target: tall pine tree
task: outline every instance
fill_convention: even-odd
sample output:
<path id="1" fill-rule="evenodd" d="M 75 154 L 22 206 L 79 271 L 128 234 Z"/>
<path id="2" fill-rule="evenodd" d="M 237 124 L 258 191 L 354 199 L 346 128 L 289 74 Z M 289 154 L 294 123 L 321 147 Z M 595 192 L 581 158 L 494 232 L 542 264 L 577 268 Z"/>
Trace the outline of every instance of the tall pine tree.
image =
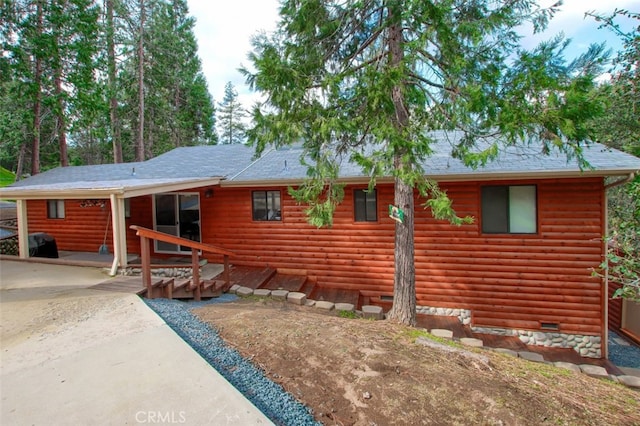
<path id="1" fill-rule="evenodd" d="M 117 162 L 148 158 L 178 146 L 212 143 L 216 142 L 214 105 L 202 71 L 193 30 L 194 20 L 188 16 L 186 0 L 66 0 L 38 1 L 16 0 L 0 3 L 3 23 L 0 27 L 0 42 L 5 53 L 0 58 L 0 97 L 7 108 L 0 111 L 0 129 L 3 147 L 0 158 L 4 165 L 22 175 L 23 171 L 35 173 L 59 165 Z M 106 7 L 101 15 L 101 4 Z"/>
<path id="2" fill-rule="evenodd" d="M 457 131 L 464 135 L 452 152 L 470 165 L 479 166 L 495 156 L 500 144 L 513 144 L 530 139 L 541 140 L 548 150 L 553 146 L 570 153 L 580 153 L 580 143 L 587 135 L 583 121 L 599 109 L 588 98 L 601 49 L 597 48 L 572 66 L 562 60 L 563 40 L 557 38 L 529 52 L 522 49 L 516 28 L 531 21 L 536 31 L 544 28 L 556 9 L 540 9 L 535 1 L 446 0 L 435 2 L 417 0 L 284 0 L 281 5 L 278 31 L 271 36 L 257 36 L 251 56 L 255 72 L 244 70 L 249 85 L 265 94 L 267 101 L 253 110 L 254 125 L 248 136 L 259 152 L 270 144 L 279 145 L 302 141 L 306 157 L 312 160 L 308 182 L 290 193 L 299 201 L 309 203 L 310 223 L 330 226 L 335 205 L 343 199 L 343 188 L 336 183 L 340 157 L 346 157 L 359 164 L 374 186 L 377 177 L 394 177 L 395 205 L 405 211 L 405 222 L 396 224 L 394 300 L 389 316 L 400 323 L 415 324 L 416 305 L 414 253 L 414 191 L 420 193 L 435 217 L 463 223 L 451 209 L 451 202 L 433 181 L 427 180 L 420 164 L 432 153 L 431 130 Z M 487 149 L 477 149 L 477 142 L 485 140 Z"/>
<path id="3" fill-rule="evenodd" d="M 98 9 L 91 0 L 56 0 L 52 1 L 21 1 L 9 2 L 3 5 L 8 17 L 3 33 L 3 48 L 11 82 L 9 86 L 15 95 L 26 97 L 30 112 L 16 112 L 15 116 L 29 117 L 30 124 L 9 133 L 31 141 L 30 146 L 21 146 L 20 153 L 30 153 L 31 174 L 39 173 L 42 167 L 46 169 L 57 165 L 68 166 L 67 148 L 69 144 L 67 134 L 78 118 L 101 102 L 96 95 L 95 65 L 94 60 L 98 45 L 97 34 Z M 12 122 L 18 124 L 21 120 Z"/>
<path id="4" fill-rule="evenodd" d="M 224 144 L 243 143 L 245 140 L 246 126 L 243 120 L 245 119 L 247 114 L 238 100 L 238 95 L 232 83 L 228 81 L 225 86 L 224 99 L 219 103 L 218 110 L 218 127 L 220 134 L 220 141 Z"/>
<path id="5" fill-rule="evenodd" d="M 640 13 L 617 9 L 610 15 L 591 14 L 606 29 L 616 34 L 623 43 L 623 48 L 614 59 L 614 67 L 611 81 L 602 84 L 596 92 L 606 104 L 605 113 L 593 120 L 594 132 L 598 141 L 640 157 Z M 602 266 L 609 269 L 609 282 L 622 285 L 615 295 L 624 297 L 640 302 L 640 176 L 636 176 L 633 180 L 623 185 L 612 187 L 608 192 L 609 256 Z M 618 22 L 625 18 L 636 25 L 628 31 L 623 31 Z"/>

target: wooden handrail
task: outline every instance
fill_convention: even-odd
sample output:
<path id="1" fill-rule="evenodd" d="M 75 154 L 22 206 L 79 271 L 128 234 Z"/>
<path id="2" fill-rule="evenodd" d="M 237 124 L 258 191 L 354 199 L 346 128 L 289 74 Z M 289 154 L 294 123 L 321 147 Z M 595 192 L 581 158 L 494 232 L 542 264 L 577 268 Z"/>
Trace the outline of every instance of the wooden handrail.
<path id="1" fill-rule="evenodd" d="M 199 259 L 198 250 L 223 255 L 224 259 L 224 271 L 223 275 L 225 282 L 225 286 L 228 288 L 230 284 L 230 276 L 229 257 L 235 253 L 225 249 L 172 235 L 163 233 L 136 225 L 131 225 L 130 228 L 136 231 L 136 235 L 140 237 L 141 241 L 142 273 L 143 283 L 147 289 L 147 298 L 154 298 L 151 277 L 150 240 L 157 240 L 191 248 L 192 258 L 192 283 L 194 287 L 194 299 L 198 301 L 201 299 L 201 292 L 199 270 Z"/>
<path id="2" fill-rule="evenodd" d="M 153 230 L 136 225 L 131 225 L 130 229 L 135 230 L 137 236 L 143 236 L 148 238 L 165 242 L 175 244 L 213 253 L 230 256 L 235 254 L 234 253 L 223 248 L 187 239 Z"/>

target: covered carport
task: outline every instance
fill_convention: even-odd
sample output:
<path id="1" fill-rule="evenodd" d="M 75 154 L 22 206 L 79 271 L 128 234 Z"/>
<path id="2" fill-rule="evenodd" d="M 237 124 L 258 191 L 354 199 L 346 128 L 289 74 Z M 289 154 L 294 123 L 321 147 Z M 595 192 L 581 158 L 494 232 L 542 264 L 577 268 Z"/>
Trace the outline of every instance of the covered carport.
<path id="1" fill-rule="evenodd" d="M 110 275 L 116 275 L 118 268 L 127 267 L 127 249 L 125 211 L 125 200 L 134 197 L 157 194 L 218 185 L 223 178 L 219 177 L 193 178 L 162 178 L 144 179 L 135 177 L 135 168 L 130 177 L 120 180 L 82 181 L 74 180 L 71 175 L 66 181 L 61 182 L 41 183 L 37 182 L 33 184 L 11 186 L 0 189 L 0 199 L 9 200 L 15 200 L 18 230 L 19 258 L 26 260 L 29 256 L 29 226 L 27 200 L 50 200 L 54 199 L 69 200 L 109 200 L 111 208 L 111 227 L 114 255 L 110 271 Z"/>

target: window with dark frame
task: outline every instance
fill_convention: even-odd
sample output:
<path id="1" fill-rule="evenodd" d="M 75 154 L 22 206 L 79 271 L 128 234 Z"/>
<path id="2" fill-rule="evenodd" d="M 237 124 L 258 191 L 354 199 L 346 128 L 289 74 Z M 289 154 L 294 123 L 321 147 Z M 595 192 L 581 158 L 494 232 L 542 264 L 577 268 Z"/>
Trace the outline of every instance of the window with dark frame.
<path id="1" fill-rule="evenodd" d="M 537 234 L 537 189 L 535 185 L 518 185 L 510 186 L 503 185 L 499 186 L 481 186 L 481 202 L 482 232 L 488 234 Z"/>
<path id="2" fill-rule="evenodd" d="M 280 191 L 252 191 L 252 211 L 254 221 L 281 221 L 281 195 Z"/>
<path id="3" fill-rule="evenodd" d="M 64 219 L 65 217 L 64 200 L 47 200 L 47 217 L 50 219 Z"/>
<path id="4" fill-rule="evenodd" d="M 356 222 L 377 222 L 377 193 L 375 189 L 371 190 L 357 189 L 354 192 L 354 218 Z"/>

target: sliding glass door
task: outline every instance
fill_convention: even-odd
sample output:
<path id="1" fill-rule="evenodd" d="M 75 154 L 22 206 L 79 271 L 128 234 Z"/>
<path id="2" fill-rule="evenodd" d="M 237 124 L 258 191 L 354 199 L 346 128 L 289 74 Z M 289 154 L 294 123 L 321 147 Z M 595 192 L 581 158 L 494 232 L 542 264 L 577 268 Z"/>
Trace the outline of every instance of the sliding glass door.
<path id="1" fill-rule="evenodd" d="M 200 218 L 199 193 L 170 193 L 166 194 L 154 194 L 154 222 L 155 230 L 168 234 L 177 236 L 195 241 L 200 241 Z M 162 253 L 179 253 L 190 252 L 189 248 L 165 242 L 155 241 L 155 251 Z"/>

